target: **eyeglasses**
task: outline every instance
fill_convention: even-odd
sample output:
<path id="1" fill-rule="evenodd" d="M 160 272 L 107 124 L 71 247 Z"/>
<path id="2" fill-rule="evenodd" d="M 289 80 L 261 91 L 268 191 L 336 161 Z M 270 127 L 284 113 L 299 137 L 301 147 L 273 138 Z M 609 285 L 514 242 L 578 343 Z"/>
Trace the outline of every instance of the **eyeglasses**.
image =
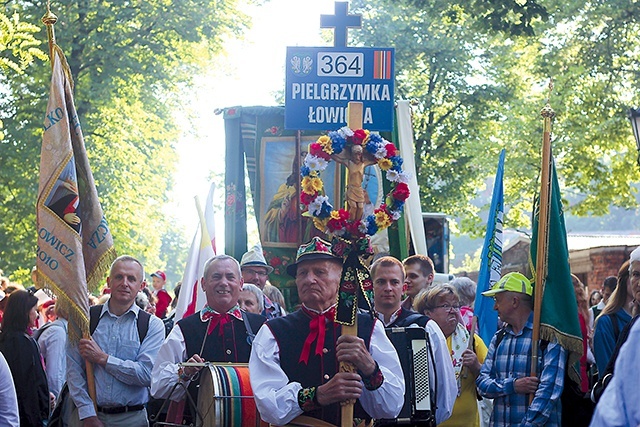
<path id="1" fill-rule="evenodd" d="M 452 309 L 456 310 L 454 311 L 459 311 L 460 309 L 460 305 L 453 305 L 447 304 L 443 304 L 438 306 L 437 306 L 434 308 L 440 309 L 444 309 L 445 311 L 449 311 Z"/>
<path id="2" fill-rule="evenodd" d="M 269 274 L 265 271 L 259 271 L 251 269 L 244 269 L 243 272 L 249 275 L 256 275 L 260 277 L 264 277 L 268 275 Z"/>

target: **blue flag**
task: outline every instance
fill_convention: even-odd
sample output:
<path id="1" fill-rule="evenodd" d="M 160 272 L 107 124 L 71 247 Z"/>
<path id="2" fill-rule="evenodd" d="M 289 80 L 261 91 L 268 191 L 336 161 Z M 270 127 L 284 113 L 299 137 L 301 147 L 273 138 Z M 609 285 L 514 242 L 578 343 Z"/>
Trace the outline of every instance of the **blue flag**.
<path id="1" fill-rule="evenodd" d="M 481 293 L 488 290 L 500 279 L 502 266 L 502 244 L 504 204 L 503 193 L 503 181 L 505 152 L 504 148 L 500 154 L 498 167 L 495 179 L 484 244 L 481 257 L 481 263 L 477 285 L 474 314 L 478 319 L 477 333 L 487 345 L 497 330 L 498 322 L 498 314 L 493 308 L 494 302 L 493 298 L 483 297 Z"/>

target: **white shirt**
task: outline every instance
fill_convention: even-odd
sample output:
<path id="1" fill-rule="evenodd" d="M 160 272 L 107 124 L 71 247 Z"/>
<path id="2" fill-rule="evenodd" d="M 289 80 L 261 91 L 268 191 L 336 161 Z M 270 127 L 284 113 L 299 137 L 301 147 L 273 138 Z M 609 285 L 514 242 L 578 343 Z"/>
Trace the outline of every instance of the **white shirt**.
<path id="1" fill-rule="evenodd" d="M 633 326 L 626 341 L 622 346 L 615 363 L 614 374 L 598 403 L 590 425 L 600 427 L 613 427 L 636 426 L 640 425 L 640 387 L 640 371 L 637 360 L 637 352 L 640 347 L 640 322 L 636 322 Z"/>
<path id="2" fill-rule="evenodd" d="M 45 370 L 47 378 L 49 390 L 57 399 L 64 383 L 66 380 L 66 357 L 61 357 L 66 353 L 67 339 L 67 319 L 60 318 L 42 327 L 44 328 L 37 339 L 41 354 L 45 361 Z"/>
<path id="3" fill-rule="evenodd" d="M 187 360 L 192 356 L 187 356 L 185 340 L 180 327 L 176 324 L 166 338 L 159 351 L 151 373 L 151 394 L 154 398 L 163 399 L 168 398 L 172 388 L 179 382 L 178 372 L 178 364 Z M 185 392 L 183 387 L 176 387 L 171 397 L 173 401 L 181 401 L 185 396 Z"/>
<path id="4" fill-rule="evenodd" d="M 433 354 L 433 361 L 430 357 L 429 372 L 430 384 L 435 378 L 436 404 L 437 408 L 436 413 L 436 424 L 440 424 L 446 420 L 451 416 L 457 395 L 457 382 L 453 368 L 452 361 L 443 332 L 435 321 L 431 320 L 426 323 L 424 328 L 430 338 Z M 399 313 L 397 312 L 391 316 L 388 324 L 392 324 L 397 318 Z M 384 322 L 382 314 L 378 314 L 379 318 Z M 420 327 L 416 324 L 413 324 L 409 327 Z"/>
<path id="5" fill-rule="evenodd" d="M 20 424 L 16 391 L 10 369 L 2 353 L 0 353 L 0 426 L 17 426 Z"/>
<path id="6" fill-rule="evenodd" d="M 269 327 L 263 325 L 254 339 L 249 364 L 251 385 L 253 390 L 257 406 L 263 420 L 275 425 L 285 425 L 304 412 L 298 404 L 298 392 L 303 388 L 299 382 L 290 382 L 287 376 L 280 366 L 280 350 L 276 340 Z M 375 322 L 369 348 L 370 355 L 377 361 L 384 378 L 383 384 L 377 390 L 367 390 L 365 387 L 359 400 L 365 411 L 375 419 L 384 418 L 395 418 L 401 410 L 404 403 L 404 378 L 398 356 L 393 346 L 387 337 L 381 322 Z"/>

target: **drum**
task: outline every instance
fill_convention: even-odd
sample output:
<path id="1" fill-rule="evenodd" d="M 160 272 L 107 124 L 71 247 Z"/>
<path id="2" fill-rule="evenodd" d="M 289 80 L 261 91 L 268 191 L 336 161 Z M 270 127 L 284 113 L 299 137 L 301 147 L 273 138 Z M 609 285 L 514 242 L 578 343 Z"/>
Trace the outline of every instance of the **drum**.
<path id="1" fill-rule="evenodd" d="M 199 419 L 197 426 L 208 427 L 261 427 L 269 425 L 261 421 L 254 399 L 250 383 L 248 364 L 208 364 L 200 372 L 201 377 L 197 403 L 198 411 L 203 418 L 201 425 Z"/>

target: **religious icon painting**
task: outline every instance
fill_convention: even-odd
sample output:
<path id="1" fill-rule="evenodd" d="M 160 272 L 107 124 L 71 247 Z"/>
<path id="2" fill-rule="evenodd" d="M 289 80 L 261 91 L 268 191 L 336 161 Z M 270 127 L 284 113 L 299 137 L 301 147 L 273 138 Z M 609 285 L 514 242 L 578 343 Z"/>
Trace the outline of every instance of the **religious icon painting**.
<path id="1" fill-rule="evenodd" d="M 316 233 L 310 219 L 302 217 L 299 198 L 300 167 L 303 163 L 308 151 L 308 145 L 316 140 L 318 136 L 303 136 L 300 141 L 299 149 L 296 154 L 296 138 L 292 136 L 263 137 L 260 145 L 257 174 L 259 178 L 256 188 L 260 200 L 256 205 L 256 215 L 258 222 L 262 245 L 266 247 L 297 247 L 302 242 L 308 240 L 313 236 L 309 233 Z M 338 192 L 338 179 L 335 164 L 329 167 L 323 173 L 326 194 L 330 200 L 335 202 L 335 196 Z"/>

